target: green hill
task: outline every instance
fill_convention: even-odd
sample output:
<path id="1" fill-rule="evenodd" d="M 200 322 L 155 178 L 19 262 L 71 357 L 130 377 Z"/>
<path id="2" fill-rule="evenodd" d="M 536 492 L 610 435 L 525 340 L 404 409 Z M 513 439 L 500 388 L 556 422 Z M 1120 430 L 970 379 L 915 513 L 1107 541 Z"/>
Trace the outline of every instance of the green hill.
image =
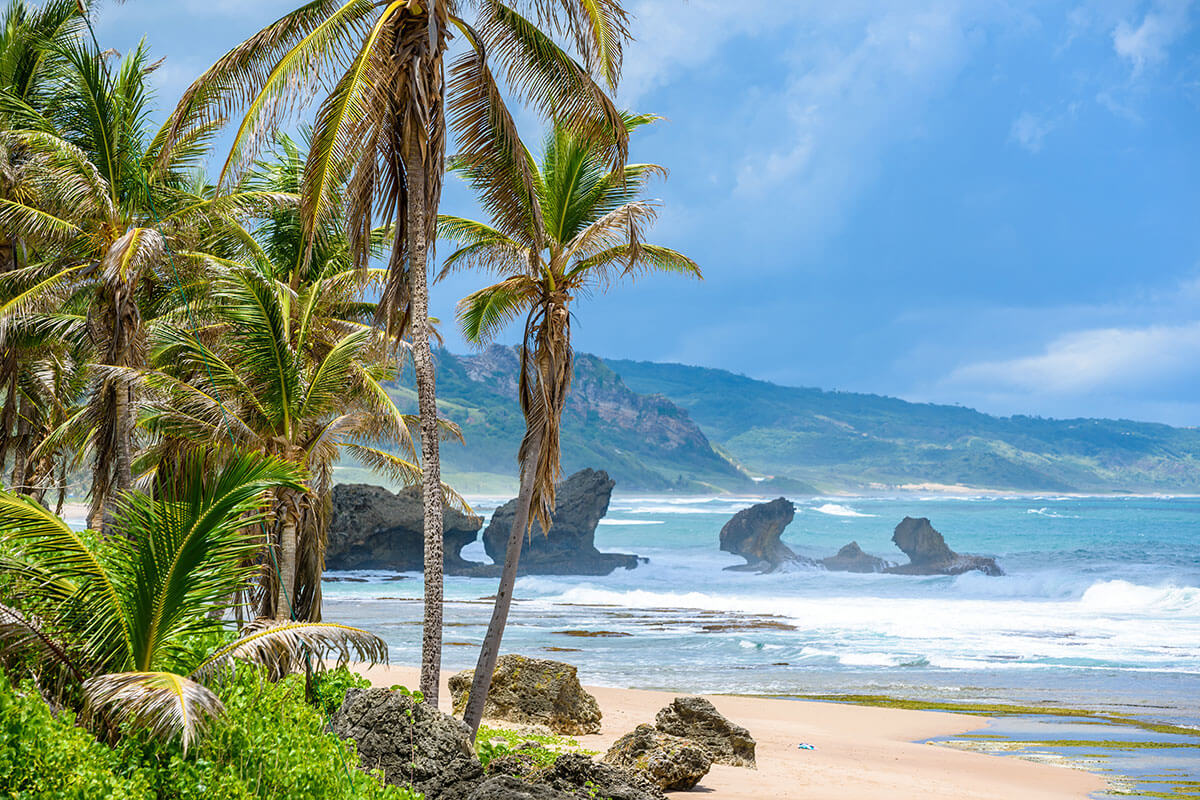
<path id="1" fill-rule="evenodd" d="M 787 476 L 815 484 L 825 490 L 878 488 L 931 483 L 1020 491 L 1134 492 L 1139 491 L 1200 492 L 1200 430 L 1151 423 L 1098 419 L 1057 420 L 1026 416 L 994 417 L 964 407 L 913 403 L 883 396 L 780 386 L 719 370 L 672 364 L 610 360 L 606 361 L 635 392 L 661 394 L 686 409 L 713 442 L 745 468 L 759 474 Z"/>
<path id="2" fill-rule="evenodd" d="M 1027 492 L 1200 492 L 1200 431 L 1149 423 L 1095 419 L 1057 420 L 1024 416 L 998 417 L 957 406 L 912 403 L 883 396 L 781 386 L 719 370 L 672 364 L 610 360 L 579 353 L 562 431 L 564 473 L 588 467 L 608 470 L 623 492 L 740 492 L 801 494 L 823 492 L 884 490 L 932 484 Z M 443 444 L 444 475 L 463 492 L 508 494 L 516 491 L 516 455 L 524 425 L 516 400 L 517 357 L 514 348 L 496 346 L 474 355 L 437 354 L 439 402 L 443 414 L 462 426 L 467 444 Z M 416 412 L 416 397 L 410 383 L 402 382 L 390 389 L 402 411 Z M 365 473 L 351 465 L 339 466 L 338 480 L 371 480 Z"/>

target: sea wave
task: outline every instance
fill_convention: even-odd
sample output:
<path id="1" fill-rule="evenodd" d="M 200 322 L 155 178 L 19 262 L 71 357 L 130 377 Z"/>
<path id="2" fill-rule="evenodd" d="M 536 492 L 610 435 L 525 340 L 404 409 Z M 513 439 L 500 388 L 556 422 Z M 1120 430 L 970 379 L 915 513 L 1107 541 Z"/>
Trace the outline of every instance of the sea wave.
<path id="1" fill-rule="evenodd" d="M 1154 587 L 1135 584 L 1122 580 L 1110 580 L 1095 583 L 1084 592 L 1080 602 L 1082 606 L 1095 610 L 1141 613 L 1156 611 L 1200 611 L 1200 587 L 1192 587 L 1169 585 Z"/>
<path id="2" fill-rule="evenodd" d="M 820 506 L 812 508 L 811 510 L 821 513 L 834 516 L 867 518 L 868 517 L 875 517 L 878 515 L 863 513 L 855 510 L 844 505 L 833 503 L 827 503 Z"/>
<path id="3" fill-rule="evenodd" d="M 1033 514 L 1049 518 L 1060 519 L 1080 519 L 1081 517 L 1077 515 L 1065 514 L 1052 511 L 1045 507 L 1042 508 L 1032 509 L 1027 509 L 1027 514 Z"/>
<path id="4" fill-rule="evenodd" d="M 656 525 L 666 524 L 664 520 L 646 520 L 606 519 L 601 519 L 598 524 L 604 526 L 633 526 Z"/>

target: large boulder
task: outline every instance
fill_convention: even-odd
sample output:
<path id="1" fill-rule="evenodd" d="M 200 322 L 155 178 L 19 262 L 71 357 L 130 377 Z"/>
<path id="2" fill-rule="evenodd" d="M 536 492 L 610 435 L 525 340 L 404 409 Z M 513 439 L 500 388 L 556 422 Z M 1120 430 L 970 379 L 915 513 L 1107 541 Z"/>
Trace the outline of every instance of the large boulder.
<path id="1" fill-rule="evenodd" d="M 865 553 L 856 542 L 851 542 L 840 549 L 836 555 L 823 559 L 819 562 L 829 571 L 860 573 L 875 573 L 882 572 L 892 564 L 884 559 Z"/>
<path id="2" fill-rule="evenodd" d="M 510 775 L 498 775 L 489 778 L 474 788 L 470 794 L 464 796 L 464 800 L 577 800 L 577 796 L 560 791 L 544 784 L 532 783 Z"/>
<path id="3" fill-rule="evenodd" d="M 331 518 L 326 549 L 326 568 L 332 570 L 369 569 L 403 571 L 421 571 L 423 567 L 423 506 L 420 486 L 415 486 L 392 492 L 382 487 L 364 484 L 339 484 L 333 488 Z M 476 540 L 483 519 L 446 506 L 443 510 L 444 561 L 447 574 L 456 574 L 480 565 L 462 559 L 460 552 L 463 547 Z"/>
<path id="4" fill-rule="evenodd" d="M 709 771 L 712 761 L 708 754 L 698 745 L 689 740 L 665 733 L 648 724 L 643 724 L 616 741 L 603 758 L 604 762 L 640 771 L 662 790 L 687 790 L 693 788 Z"/>
<path id="5" fill-rule="evenodd" d="M 896 527 L 892 540 L 910 559 L 910 564 L 890 567 L 883 571 L 893 574 L 918 575 L 956 575 L 975 570 L 990 576 L 1001 576 L 1005 574 L 993 558 L 981 556 L 956 553 L 947 546 L 941 533 L 932 527 L 929 519 L 906 517 Z"/>
<path id="6" fill-rule="evenodd" d="M 654 726 L 661 732 L 689 740 L 702 748 L 713 762 L 742 767 L 755 768 L 755 741 L 746 728 L 735 724 L 719 713 L 710 701 L 702 697 L 691 696 L 677 698 L 657 713 Z"/>
<path id="7" fill-rule="evenodd" d="M 540 776 L 539 780 L 561 791 L 574 792 L 576 796 L 583 798 L 605 798 L 609 800 L 665 800 L 665 796 L 656 784 L 641 772 L 623 767 L 596 761 L 581 753 L 568 753 L 559 757 L 551 768 Z"/>
<path id="8" fill-rule="evenodd" d="M 519 564 L 519 574 L 550 575 L 606 575 L 618 568 L 634 569 L 640 561 L 636 555 L 599 552 L 593 543 L 597 524 L 606 514 L 615 482 L 603 471 L 585 469 L 572 475 L 556 487 L 556 505 L 549 532 L 544 531 L 539 523 L 534 522 L 530 537 L 526 539 Z M 483 535 L 486 553 L 497 564 L 502 565 L 518 502 L 514 499 L 496 509 Z"/>
<path id="9" fill-rule="evenodd" d="M 498 659 L 484 711 L 484 717 L 516 723 L 544 725 L 555 733 L 574 735 L 595 733 L 600 730 L 601 712 L 596 699 L 582 688 L 574 666 L 556 661 L 530 658 L 508 653 Z M 475 670 L 467 670 L 451 676 L 449 684 L 456 713 L 462 713 L 466 707 Z"/>
<path id="10" fill-rule="evenodd" d="M 381 769 L 387 783 L 410 786 L 425 794 L 427 800 L 445 800 L 468 797 L 483 777 L 483 769 L 474 752 L 468 727 L 461 721 L 413 700 L 409 695 L 393 690 L 351 688 L 341 707 L 332 717 L 329 724 L 331 732 L 356 743 L 361 765 L 365 770 Z"/>
<path id="11" fill-rule="evenodd" d="M 792 502 L 781 497 L 772 501 L 755 505 L 737 512 L 722 528 L 719 535 L 720 549 L 746 558 L 746 564 L 727 567 L 727 570 L 741 571 L 774 572 L 790 564 L 812 565 L 812 561 L 798 555 L 781 542 L 782 531 L 794 520 L 795 508 Z"/>

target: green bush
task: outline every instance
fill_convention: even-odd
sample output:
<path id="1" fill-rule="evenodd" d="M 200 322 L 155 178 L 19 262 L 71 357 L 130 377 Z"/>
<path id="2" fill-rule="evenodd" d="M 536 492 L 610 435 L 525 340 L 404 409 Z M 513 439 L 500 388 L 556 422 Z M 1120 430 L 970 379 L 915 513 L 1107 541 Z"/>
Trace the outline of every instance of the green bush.
<path id="1" fill-rule="evenodd" d="M 167 745 L 133 729 L 112 749 L 78 726 L 69 712 L 55 716 L 35 690 L 14 687 L 0 669 L 0 796 L 8 800 L 126 800 L 256 800 L 260 798 L 319 798 L 331 800 L 419 800 L 420 795 L 406 789 L 382 784 L 378 776 L 357 769 L 358 759 L 353 742 L 345 742 L 325 730 L 325 714 L 305 701 L 303 676 L 291 676 L 275 684 L 263 679 L 253 670 L 245 667 L 217 690 L 227 711 L 185 755 L 177 742 Z M 326 697 L 360 683 L 361 678 L 350 673 L 332 676 L 325 684 Z"/>
<path id="2" fill-rule="evenodd" d="M 336 800 L 416 800 L 420 796 L 408 790 L 382 784 L 378 776 L 357 770 L 358 759 L 353 742 L 345 742 L 325 730 L 326 719 L 322 711 L 305 702 L 304 677 L 294 674 L 275 684 L 264 680 L 253 669 L 243 668 L 218 690 L 227 711 L 185 757 L 176 743 L 167 747 L 144 736 L 130 736 L 118 747 L 127 759 L 154 773 L 158 797 L 173 800 L 247 800 L 251 798 L 309 797 Z M 345 678 L 342 694 L 354 681 Z"/>
<path id="3" fill-rule="evenodd" d="M 370 680 L 342 666 L 335 669 L 323 671 L 316 674 L 313 679 L 313 688 L 314 698 L 317 706 L 326 716 L 330 716 L 340 709 L 349 688 L 370 688 Z"/>
<path id="4" fill-rule="evenodd" d="M 65 798 L 69 800 L 123 800 L 127 798 L 139 800 L 154 796 L 149 776 L 139 768 L 124 764 L 116 752 L 99 742 L 87 731 L 76 726 L 70 713 L 54 715 L 38 693 L 28 686 L 14 687 L 4 671 L 0 669 L 0 795 L 15 800 Z"/>

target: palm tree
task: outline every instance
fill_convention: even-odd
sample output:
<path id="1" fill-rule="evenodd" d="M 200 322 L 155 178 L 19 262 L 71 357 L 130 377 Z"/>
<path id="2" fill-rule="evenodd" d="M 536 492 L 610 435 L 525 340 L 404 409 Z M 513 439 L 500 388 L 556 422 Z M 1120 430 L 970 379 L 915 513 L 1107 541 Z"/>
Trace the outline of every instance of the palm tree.
<path id="1" fill-rule="evenodd" d="M 441 192 L 448 127 L 457 138 L 461 157 L 484 165 L 496 158 L 515 158 L 523 148 L 490 65 L 499 65 L 514 95 L 579 131 L 606 129 L 615 133 L 608 149 L 614 164 L 624 159 L 626 143 L 616 110 L 599 83 L 616 86 L 627 29 L 621 0 L 518 0 L 511 5 L 495 0 L 311 0 L 254 35 L 219 60 L 187 90 L 173 117 L 174 131 L 246 110 L 217 185 L 229 187 L 283 120 L 325 86 L 334 86 L 319 106 L 305 177 L 302 206 L 306 239 L 311 245 L 322 222 L 340 202 L 332 189 L 349 179 L 345 203 L 352 248 L 361 265 L 368 261 L 367 235 L 377 214 L 396 229 L 378 320 L 396 337 L 411 337 L 420 418 L 425 520 L 425 615 L 421 691 L 436 705 L 441 656 L 443 539 L 435 375 L 429 339 L 427 272 Z M 531 192 L 532 178 L 519 162 L 520 183 L 498 189 L 496 203 Z M 446 75 L 444 54 L 456 32 L 467 44 Z M 569 39 L 584 62 L 576 62 L 543 28 Z M 474 26 L 465 20 L 468 11 L 477 12 Z"/>
<path id="2" fill-rule="evenodd" d="M 558 125 L 548 135 L 540 165 L 526 152 L 523 161 L 533 164 L 533 202 L 495 214 L 492 225 L 443 214 L 438 220 L 438 235 L 460 246 L 446 260 L 441 274 L 471 268 L 504 277 L 501 281 L 473 293 L 459 302 L 458 316 L 465 338 L 480 345 L 490 342 L 510 321 L 525 317 L 518 387 L 527 428 L 518 453 L 521 480 L 517 507 L 489 627 L 482 646 L 464 717 L 473 732 L 479 727 L 509 610 L 523 541 L 534 517 L 545 531 L 550 529 L 560 468 L 559 427 L 574 368 L 571 344 L 571 304 L 577 295 L 607 288 L 620 279 L 660 271 L 700 278 L 700 270 L 691 259 L 669 248 L 643 243 L 644 233 L 656 217 L 656 203 L 639 198 L 648 179 L 666 172 L 654 164 L 632 164 L 612 170 L 602 143 Z M 520 178 L 510 163 L 486 164 L 468 160 L 452 164 L 485 199 L 496 184 L 509 185 Z M 646 115 L 624 117 L 623 129 L 628 133 L 656 118 Z"/>
<path id="3" fill-rule="evenodd" d="M 176 254 L 211 247 L 222 253 L 239 240 L 233 231 L 241 215 L 278 201 L 262 194 L 233 193 L 216 199 L 195 177 L 214 125 L 194 126 L 174 137 L 169 148 L 150 127 L 148 75 L 154 68 L 143 43 L 109 70 L 106 56 L 76 41 L 57 46 L 55 98 L 44 111 L 23 106 L 19 120 L 23 128 L 0 133 L 6 147 L 24 152 L 28 161 L 19 197 L 0 199 L 0 225 L 40 251 L 41 261 L 28 268 L 49 273 L 7 311 L 17 315 L 56 304 L 67 289 L 85 285 L 92 296 L 86 326 L 95 367 L 88 415 L 73 422 L 87 425 L 93 454 L 91 526 L 101 526 L 109 496 L 132 486 L 135 451 L 135 395 L 131 374 L 145 364 L 148 322 L 188 303 L 182 273 L 205 265 L 202 259 L 175 258 Z"/>
<path id="4" fill-rule="evenodd" d="M 57 65 L 57 47 L 78 32 L 81 22 L 77 5 L 71 0 L 51 0 L 38 8 L 23 0 L 11 0 L 0 14 L 0 129 L 18 126 L 28 110 L 36 114 L 51 103 Z M 7 464 L 9 450 L 15 445 L 12 485 L 22 485 L 28 452 L 23 448 L 29 439 L 29 426 L 21 421 L 37 411 L 26 399 L 24 415 L 19 413 L 22 397 L 22 384 L 31 381 L 30 354 L 13 337 L 8 326 L 0 324 L 0 387 L 4 400 L 0 414 L 0 470 Z M 23 152 L 0 142 L 0 198 L 8 198 L 18 191 L 28 162 Z M 18 271 L 28 260 L 21 242 L 0 226 L 0 275 Z M 4 293 L 4 306 L 20 294 L 16 289 L 21 279 L 7 276 L 6 287 L 14 291 Z"/>
<path id="5" fill-rule="evenodd" d="M 298 210 L 279 206 L 253 233 L 261 256 L 245 265 L 223 261 L 224 276 L 212 283 L 212 298 L 201 307 L 202 324 L 190 317 L 193 327 L 160 326 L 151 360 L 157 369 L 144 376 L 154 395 L 143 417 L 143 427 L 159 439 L 143 460 L 146 467 L 181 450 L 201 448 L 208 452 L 256 450 L 292 462 L 310 475 L 301 491 L 282 486 L 274 498 L 265 580 L 258 607 L 258 614 L 319 621 L 321 578 L 330 511 L 333 465 L 340 456 L 349 456 L 407 486 L 421 479 L 411 433 L 416 419 L 400 413 L 381 384 L 396 374 L 385 337 L 369 325 L 376 307 L 364 297 L 386 279 L 383 270 L 356 268 L 340 215 L 326 219 L 306 261 Z M 274 158 L 260 163 L 243 182 L 242 191 L 278 194 L 297 191 L 303 173 L 304 155 L 295 141 L 281 135 Z M 389 244 L 390 229 L 373 231 L 371 248 L 381 254 Z M 448 435 L 458 435 L 457 427 L 443 423 Z M 445 487 L 446 496 L 460 503 L 458 496 Z M 400 456 L 381 448 L 390 443 Z"/>
<path id="6" fill-rule="evenodd" d="M 0 542 L 6 557 L 0 564 L 0 575 L 15 581 L 15 598 L 0 606 L 0 639 L 4 660 L 33 657 L 41 685 L 81 702 L 85 716 L 112 731 L 126 720 L 164 736 L 181 736 L 185 748 L 223 706 L 211 686 L 235 659 L 265 664 L 276 674 L 294 670 L 310 654 L 348 659 L 352 652 L 369 660 L 386 660 L 386 643 L 363 630 L 328 624 L 260 622 L 234 636 L 225 617 L 227 600 L 251 582 L 256 571 L 249 558 L 261 545 L 244 527 L 261 519 L 264 498 L 280 486 L 299 487 L 301 476 L 291 464 L 247 453 L 231 460 L 217 473 L 200 457 L 186 459 L 156 475 L 152 494 L 124 493 L 114 502 L 113 527 L 124 535 L 101 538 L 79 533 L 31 499 L 0 491 Z"/>

